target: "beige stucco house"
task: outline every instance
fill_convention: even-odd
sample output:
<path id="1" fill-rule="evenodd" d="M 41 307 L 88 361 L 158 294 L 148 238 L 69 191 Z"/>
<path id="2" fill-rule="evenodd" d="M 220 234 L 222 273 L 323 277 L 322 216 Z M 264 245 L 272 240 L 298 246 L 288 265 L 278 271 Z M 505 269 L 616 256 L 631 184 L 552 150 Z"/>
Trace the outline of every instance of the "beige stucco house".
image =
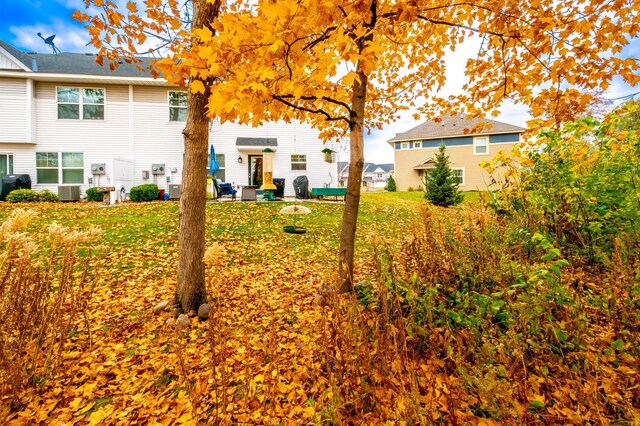
<path id="1" fill-rule="evenodd" d="M 398 134 L 387 142 L 394 148 L 395 158 L 395 180 L 399 191 L 422 188 L 426 170 L 432 167 L 432 161 L 440 145 L 444 144 L 453 172 L 458 176 L 461 190 L 465 191 L 478 190 L 487 190 L 490 183 L 490 176 L 478 165 L 484 161 L 490 161 L 500 151 L 510 152 L 514 145 L 520 142 L 524 128 L 488 119 L 470 119 L 460 115 L 455 116 L 444 116 L 438 121 L 427 121 L 403 133 Z"/>

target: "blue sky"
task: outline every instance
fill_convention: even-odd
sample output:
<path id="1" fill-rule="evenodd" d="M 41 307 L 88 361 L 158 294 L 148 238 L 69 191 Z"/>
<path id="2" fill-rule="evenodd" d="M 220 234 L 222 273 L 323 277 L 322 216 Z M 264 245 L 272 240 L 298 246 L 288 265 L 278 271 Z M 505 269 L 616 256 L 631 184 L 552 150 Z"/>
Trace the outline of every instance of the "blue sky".
<path id="1" fill-rule="evenodd" d="M 0 12 L 0 38 L 22 50 L 49 53 L 50 49 L 36 33 L 40 32 L 45 37 L 55 34 L 55 44 L 62 52 L 94 52 L 93 46 L 87 45 L 89 39 L 87 31 L 70 17 L 75 9 L 85 10 L 84 0 L 2 0 L 3 6 Z M 401 118 L 380 131 L 375 131 L 366 136 L 365 151 L 365 160 L 380 163 L 393 162 L 393 150 L 386 142 L 396 134 L 406 131 L 420 123 L 413 120 L 409 112 L 401 114 Z M 524 127 L 530 117 L 525 107 L 505 103 L 497 120 Z M 448 59 L 448 80 L 454 82 L 464 78 L 463 65 L 469 53 L 476 52 L 477 48 L 470 44 L 466 52 L 457 52 Z M 621 83 L 618 78 L 612 85 L 606 96 L 610 98 L 616 98 L 637 92 L 640 88 L 633 88 Z M 625 50 L 622 56 L 640 58 L 640 39 L 636 39 Z M 124 4 L 127 0 L 115 0 L 115 3 Z"/>
<path id="2" fill-rule="evenodd" d="M 4 0 L 0 16 L 0 39 L 10 43 L 21 50 L 41 52 L 42 53 L 49 52 L 49 49 L 37 35 L 38 31 L 45 37 L 55 34 L 55 44 L 61 51 L 74 52 L 91 52 L 91 46 L 86 46 L 89 40 L 86 30 L 78 23 L 70 18 L 75 9 L 84 10 L 84 2 L 80 0 Z"/>

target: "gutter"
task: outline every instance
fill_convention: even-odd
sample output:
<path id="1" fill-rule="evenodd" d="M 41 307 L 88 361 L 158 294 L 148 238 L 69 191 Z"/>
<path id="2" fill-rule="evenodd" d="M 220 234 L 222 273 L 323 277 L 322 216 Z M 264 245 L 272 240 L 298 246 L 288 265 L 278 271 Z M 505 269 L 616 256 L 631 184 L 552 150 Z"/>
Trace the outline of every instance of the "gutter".
<path id="1" fill-rule="evenodd" d="M 96 75 L 74 74 L 48 73 L 27 72 L 16 71 L 0 70 L 0 77 L 15 78 L 29 78 L 35 81 L 64 82 L 77 83 L 83 82 L 88 83 L 106 83 L 126 85 L 141 85 L 158 86 L 177 87 L 168 83 L 165 79 L 148 77 L 105 76 Z"/>

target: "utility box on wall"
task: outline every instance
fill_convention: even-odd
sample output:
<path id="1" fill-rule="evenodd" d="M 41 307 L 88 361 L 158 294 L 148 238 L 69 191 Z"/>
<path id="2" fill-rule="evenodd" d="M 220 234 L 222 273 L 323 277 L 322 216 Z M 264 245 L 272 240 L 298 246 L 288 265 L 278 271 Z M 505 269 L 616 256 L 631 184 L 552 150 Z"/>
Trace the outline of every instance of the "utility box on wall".
<path id="1" fill-rule="evenodd" d="M 91 166 L 91 174 L 94 175 L 105 175 L 106 173 L 106 167 L 105 163 L 92 163 Z"/>
<path id="2" fill-rule="evenodd" d="M 160 163 L 156 164 L 152 164 L 151 170 L 153 175 L 164 175 L 165 173 L 165 164 L 161 164 Z"/>
<path id="3" fill-rule="evenodd" d="M 179 199 L 180 197 L 181 188 L 181 184 L 170 184 L 169 187 L 169 198 L 172 199 Z"/>

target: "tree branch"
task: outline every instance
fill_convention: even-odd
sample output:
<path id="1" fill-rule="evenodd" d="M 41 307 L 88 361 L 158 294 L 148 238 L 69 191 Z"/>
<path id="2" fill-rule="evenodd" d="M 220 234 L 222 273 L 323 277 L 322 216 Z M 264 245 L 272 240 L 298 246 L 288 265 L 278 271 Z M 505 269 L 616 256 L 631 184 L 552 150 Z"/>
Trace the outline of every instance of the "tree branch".
<path id="1" fill-rule="evenodd" d="M 334 117 L 330 114 L 321 108 L 315 109 L 308 108 L 291 102 L 285 99 L 291 95 L 282 96 L 273 95 L 273 99 L 278 101 L 290 107 L 298 110 L 315 114 L 320 114 L 325 116 L 325 121 L 335 121 L 344 120 L 350 126 L 351 122 L 347 117 L 341 116 Z"/>

